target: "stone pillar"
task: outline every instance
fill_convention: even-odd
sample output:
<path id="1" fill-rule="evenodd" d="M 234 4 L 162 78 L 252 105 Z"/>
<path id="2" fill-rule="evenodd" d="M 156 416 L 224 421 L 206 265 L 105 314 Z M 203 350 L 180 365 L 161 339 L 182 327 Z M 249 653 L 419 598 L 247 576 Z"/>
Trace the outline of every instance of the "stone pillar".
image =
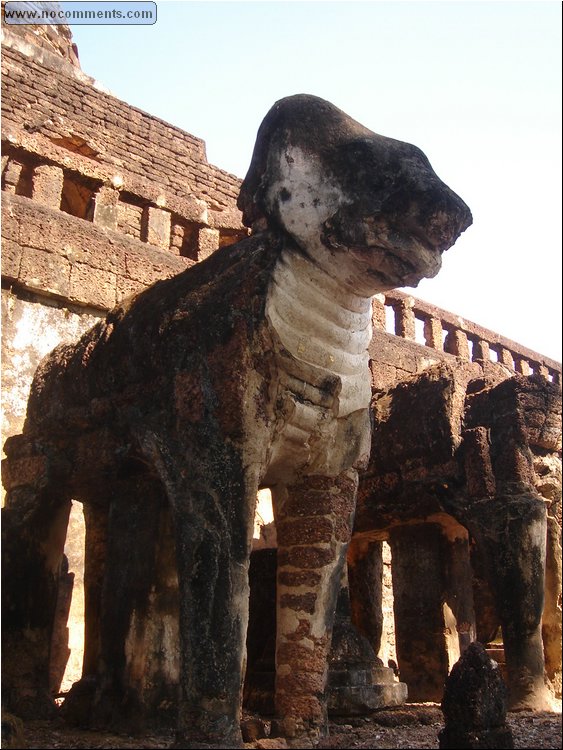
<path id="1" fill-rule="evenodd" d="M 85 622 L 84 637 L 83 678 L 97 674 L 100 652 L 101 602 L 103 585 L 106 569 L 108 512 L 107 506 L 88 502 L 83 505 L 85 525 L 84 584 L 84 618 Z"/>
<path id="2" fill-rule="evenodd" d="M 374 329 L 385 331 L 386 325 L 385 298 L 383 294 L 374 295 L 373 302 L 373 311 L 372 320 Z"/>
<path id="3" fill-rule="evenodd" d="M 410 701 L 441 701 L 445 679 L 448 674 L 449 661 L 446 640 L 443 604 L 444 590 L 444 573 L 442 555 L 443 534 L 438 524 L 418 524 L 392 527 L 390 531 L 390 544 L 392 551 L 392 565 L 396 647 L 401 680 L 407 684 Z"/>
<path id="4" fill-rule="evenodd" d="M 455 328 L 448 332 L 444 342 L 444 351 L 460 357 L 464 359 L 469 359 L 469 349 L 467 336 L 465 332 Z"/>
<path id="5" fill-rule="evenodd" d="M 416 337 L 415 322 L 415 317 L 413 309 L 414 301 L 412 298 L 408 297 L 398 302 L 393 305 L 395 312 L 395 331 L 396 335 L 406 339 L 414 341 Z"/>
<path id="6" fill-rule="evenodd" d="M 383 573 L 382 542 L 356 538 L 351 541 L 348 553 L 348 575 L 350 598 L 351 618 L 353 623 L 368 640 L 376 654 L 379 653 L 383 628 L 382 594 L 383 586 Z"/>
<path id="7" fill-rule="evenodd" d="M 3 180 L 4 184 L 3 188 L 6 193 L 15 194 L 19 182 L 23 167 L 22 164 L 10 158 L 3 174 Z"/>
<path id="8" fill-rule="evenodd" d="M 116 230 L 118 222 L 118 213 L 119 191 L 107 185 L 102 185 L 95 194 L 94 203 L 93 223 L 115 230 Z"/>
<path id="9" fill-rule="evenodd" d="M 154 707 L 147 704 L 138 675 L 153 660 L 159 658 L 143 640 L 144 632 L 152 628 L 150 598 L 155 587 L 160 495 L 155 492 L 157 481 L 141 474 L 133 478 L 114 483 L 108 518 L 104 573 L 101 596 L 99 637 L 100 641 L 96 675 L 97 681 L 96 697 L 92 709 L 93 723 L 125 731 L 142 726 Z M 98 520 L 99 535 L 103 536 L 101 516 Z"/>
<path id="10" fill-rule="evenodd" d="M 247 709 L 263 715 L 274 714 L 275 653 L 276 629 L 276 589 L 277 551 L 274 547 L 254 550 L 251 554 L 249 572 L 250 595 L 249 606 L 249 620 L 247 632 L 247 666 L 244 687 L 244 704 Z"/>
<path id="11" fill-rule="evenodd" d="M 64 177 L 64 171 L 59 167 L 45 164 L 39 166 L 34 169 L 32 179 L 32 199 L 44 205 L 54 209 L 60 209 Z"/>
<path id="12" fill-rule="evenodd" d="M 476 632 L 473 591 L 473 573 L 470 561 L 468 532 L 460 525 L 457 530 L 446 530 L 446 537 L 443 542 L 445 569 L 445 600 L 444 609 L 446 614 L 451 613 L 451 623 L 446 639 L 448 645 L 449 663 L 450 670 L 460 656 L 475 638 Z"/>
<path id="13" fill-rule="evenodd" d="M 562 558 L 561 527 L 558 520 L 557 514 L 552 512 L 557 503 L 553 503 L 548 512 L 547 523 L 545 593 L 545 602 L 542 621 L 542 634 L 545 656 L 545 665 L 546 675 L 551 681 L 557 695 L 561 697 L 562 656 L 561 652 L 562 636 L 562 608 L 561 604 L 562 584 Z M 561 499 L 559 496 L 559 519 Z"/>
<path id="14" fill-rule="evenodd" d="M 497 611 L 495 596 L 491 587 L 486 567 L 486 562 L 480 548 L 476 545 L 472 545 L 470 556 L 471 565 L 473 573 L 473 594 L 475 613 L 476 640 L 485 645 L 489 644 L 497 638 L 500 626 L 500 622 Z"/>
<path id="15" fill-rule="evenodd" d="M 150 206 L 144 209 L 142 222 L 143 228 L 142 237 L 147 243 L 164 250 L 168 250 L 170 246 L 171 218 L 170 212 L 156 207 Z"/>
<path id="16" fill-rule="evenodd" d="M 528 361 L 521 357 L 516 357 L 514 363 L 514 367 L 516 372 L 525 376 L 531 375 L 531 369 Z"/>
<path id="17" fill-rule="evenodd" d="M 475 361 L 481 361 L 490 362 L 490 346 L 488 342 L 481 339 L 479 339 L 474 342 L 472 359 Z"/>
<path id="18" fill-rule="evenodd" d="M 546 563 L 545 586 L 545 601 L 542 619 L 542 634 L 544 649 L 546 675 L 550 680 L 557 696 L 561 698 L 561 676 L 562 610 L 561 606 L 562 586 L 561 474 L 561 460 L 555 451 L 544 455 L 540 454 L 534 457 L 534 467 L 536 478 L 536 488 L 546 502 L 547 515 Z"/>
<path id="19" fill-rule="evenodd" d="M 68 619 L 71 605 L 74 583 L 74 573 L 69 573 L 67 556 L 63 555 L 59 580 L 56 611 L 54 619 L 49 662 L 50 678 L 50 692 L 55 696 L 59 693 L 61 684 L 70 656 Z"/>
<path id="20" fill-rule="evenodd" d="M 179 593 L 174 539 L 169 512 L 165 504 L 162 486 L 158 480 L 142 474 L 135 478 L 117 482 L 112 496 L 98 486 L 100 493 L 96 503 L 84 502 L 86 528 L 85 551 L 85 642 L 83 675 L 81 680 L 73 685 L 62 706 L 62 714 L 68 723 L 97 725 L 127 731 L 153 725 L 173 725 L 178 706 L 179 662 Z"/>
<path id="21" fill-rule="evenodd" d="M 550 698 L 545 682 L 541 621 L 544 604 L 547 521 L 546 505 L 534 488 L 535 474 L 530 442 L 549 442 L 550 434 L 557 427 L 551 418 L 550 409 L 556 397 L 552 384 L 516 375 L 493 387 L 474 393 L 469 388 L 466 402 L 464 442 L 465 472 L 468 479 L 468 502 L 464 520 L 481 552 L 488 581 L 495 596 L 496 609 L 502 627 L 509 693 L 510 708 L 550 709 Z"/>
<path id="22" fill-rule="evenodd" d="M 488 500 L 473 503 L 468 520 L 472 534 L 486 557 L 489 580 L 495 595 L 497 609 L 502 629 L 510 696 L 510 707 L 515 708 L 534 708 L 545 711 L 550 705 L 544 679 L 544 660 L 541 627 L 541 620 L 544 602 L 544 586 L 546 539 L 546 511 L 544 503 L 532 495 L 521 494 L 517 496 L 497 496 L 494 503 Z"/>
<path id="23" fill-rule="evenodd" d="M 439 351 L 443 351 L 443 331 L 441 322 L 438 318 L 428 317 L 424 321 L 424 336 L 426 345 Z"/>
<path id="24" fill-rule="evenodd" d="M 2 466 L 2 475 L 6 493 L 6 506 L 2 510 L 2 697 L 5 708 L 23 718 L 42 718 L 54 714 L 55 706 L 50 690 L 50 658 L 60 578 L 71 500 L 64 493 L 61 473 L 66 468 L 49 459 L 50 447 L 19 435 L 7 439 L 4 447 L 7 457 Z"/>
<path id="25" fill-rule="evenodd" d="M 514 360 L 512 354 L 509 350 L 504 347 L 500 347 L 499 352 L 498 361 L 502 364 L 513 370 L 514 370 Z"/>
<path id="26" fill-rule="evenodd" d="M 198 234 L 198 259 L 199 261 L 203 260 L 209 256 L 219 248 L 220 238 L 219 230 L 208 228 L 200 228 Z"/>

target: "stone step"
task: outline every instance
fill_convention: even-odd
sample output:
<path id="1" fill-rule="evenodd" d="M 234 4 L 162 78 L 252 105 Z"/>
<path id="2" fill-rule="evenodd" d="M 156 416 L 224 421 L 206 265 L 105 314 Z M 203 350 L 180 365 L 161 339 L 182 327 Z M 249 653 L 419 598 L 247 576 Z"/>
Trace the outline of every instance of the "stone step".
<path id="1" fill-rule="evenodd" d="M 377 667 L 369 668 L 348 666 L 347 668 L 341 670 L 332 668 L 329 670 L 328 681 L 329 686 L 341 687 L 348 686 L 370 686 L 376 684 L 390 684 L 395 682 L 393 669 L 382 667 Z"/>
<path id="2" fill-rule="evenodd" d="M 328 710 L 330 715 L 341 716 L 359 716 L 385 707 L 401 705 L 407 701 L 407 684 L 395 681 L 393 669 L 375 667 L 365 669 L 329 670 L 328 699 Z M 251 686 L 245 693 L 245 708 L 264 715 L 271 715 L 275 709 L 273 700 L 275 676 L 273 671 L 256 671 L 252 673 Z"/>
<path id="3" fill-rule="evenodd" d="M 376 684 L 369 686 L 358 686 L 330 687 L 328 693 L 328 712 L 330 716 L 353 716 L 364 715 L 373 711 L 386 707 L 401 705 L 406 702 L 408 694 L 406 683 L 398 682 L 386 684 Z"/>

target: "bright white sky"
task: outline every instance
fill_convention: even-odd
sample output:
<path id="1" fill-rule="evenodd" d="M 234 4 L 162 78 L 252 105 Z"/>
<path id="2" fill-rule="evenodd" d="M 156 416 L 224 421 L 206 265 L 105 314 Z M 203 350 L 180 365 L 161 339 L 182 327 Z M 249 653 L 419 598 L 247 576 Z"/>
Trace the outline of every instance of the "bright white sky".
<path id="1" fill-rule="evenodd" d="M 208 161 L 241 177 L 245 176 L 259 123 L 275 100 L 298 92 L 324 97 L 376 132 L 416 144 L 426 153 L 438 175 L 468 203 L 475 222 L 445 255 L 441 273 L 408 292 L 502 334 L 561 362 L 561 2 L 557 1 L 480 1 L 378 0 L 330 2 L 208 1 L 177 2 L 157 0 L 158 20 L 154 26 L 73 26 L 82 68 L 120 98 L 207 141 Z"/>

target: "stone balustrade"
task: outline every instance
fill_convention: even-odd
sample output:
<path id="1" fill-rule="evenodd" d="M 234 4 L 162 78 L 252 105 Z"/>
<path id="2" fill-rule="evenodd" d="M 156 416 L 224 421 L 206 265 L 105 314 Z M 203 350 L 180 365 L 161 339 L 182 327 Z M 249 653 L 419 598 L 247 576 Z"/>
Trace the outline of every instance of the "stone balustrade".
<path id="1" fill-rule="evenodd" d="M 375 329 L 388 332 L 409 341 L 415 342 L 440 352 L 445 352 L 469 361 L 487 361 L 496 362 L 512 371 L 525 375 L 538 374 L 550 381 L 561 385 L 561 364 L 527 348 L 501 335 L 400 291 L 395 290 L 382 295 L 378 295 L 374 301 L 374 309 L 373 320 Z"/>
<path id="2" fill-rule="evenodd" d="M 114 230 L 162 251 L 185 258 L 188 264 L 202 260 L 223 245 L 239 240 L 247 234 L 237 211 L 230 207 L 210 206 L 205 200 L 192 196 L 177 197 L 125 172 L 121 174 L 77 152 L 71 154 L 62 147 L 46 143 L 38 136 L 21 134 L 5 139 L 2 160 L 2 189 L 7 193 L 28 197 L 36 203 L 75 216 L 100 227 Z M 561 385 L 561 364 L 485 328 L 400 291 L 395 290 L 375 297 L 373 318 L 375 329 L 388 332 L 406 340 L 471 361 L 496 361 L 511 371 L 526 375 L 535 373 Z"/>
<path id="3" fill-rule="evenodd" d="M 106 228 L 117 231 L 162 250 L 166 250 L 195 262 L 203 259 L 221 246 L 237 241 L 248 233 L 241 223 L 239 213 L 231 207 L 211 207 L 206 201 L 194 196 L 180 197 L 170 194 L 126 173 L 122 175 L 102 164 L 92 164 L 92 160 L 74 152 L 71 156 L 60 147 L 48 146 L 48 156 L 42 155 L 38 139 L 10 137 L 3 143 L 2 172 L 2 190 L 8 193 L 21 195 L 49 208 L 56 209 Z M 21 140 L 30 141 L 24 145 Z"/>

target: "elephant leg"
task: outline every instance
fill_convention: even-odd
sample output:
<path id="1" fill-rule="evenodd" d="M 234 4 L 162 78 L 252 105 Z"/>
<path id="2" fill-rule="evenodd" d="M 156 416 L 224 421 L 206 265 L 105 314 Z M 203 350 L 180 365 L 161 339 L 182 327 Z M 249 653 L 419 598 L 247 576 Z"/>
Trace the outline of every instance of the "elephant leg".
<path id="1" fill-rule="evenodd" d="M 540 710 L 549 709 L 550 701 L 544 677 L 544 660 L 541 630 L 541 622 L 544 599 L 546 529 L 546 505 L 535 496 L 523 494 L 518 496 L 498 496 L 495 503 L 489 502 L 476 503 L 472 506 L 469 527 L 482 550 L 486 560 L 486 572 L 495 595 L 497 608 L 502 630 L 508 677 L 509 705 L 512 709 L 530 708 Z"/>
<path id="2" fill-rule="evenodd" d="M 342 573 L 352 529 L 358 480 L 356 470 L 350 470 L 337 477 L 307 476 L 299 484 L 273 488 L 274 511 L 278 542 L 276 673 L 275 696 L 276 730 L 297 747 L 314 746 L 327 732 L 326 688 L 328 661 L 336 603 L 340 589 Z"/>
<path id="3" fill-rule="evenodd" d="M 180 663 L 180 693 L 176 747 L 242 747 L 240 727 L 243 683 L 246 658 L 246 640 L 249 594 L 248 569 L 258 482 L 244 476 L 240 462 L 224 460 L 221 464 L 221 474 L 205 466 L 186 477 L 181 472 L 168 471 L 165 483 L 173 511 L 179 591 Z M 233 470 L 233 463 L 238 463 L 241 472 Z"/>
<path id="4" fill-rule="evenodd" d="M 49 445 L 26 439 L 23 435 L 10 438 L 5 445 L 7 456 L 3 466 L 3 480 L 7 493 L 5 506 L 2 510 L 2 705 L 23 718 L 50 717 L 56 710 L 50 690 L 50 660 L 61 568 L 71 503 L 64 470 L 67 466 L 63 456 Z"/>
<path id="5" fill-rule="evenodd" d="M 139 629 L 139 623 L 147 619 L 148 600 L 156 578 L 156 551 L 159 513 L 163 498 L 160 484 L 150 477 L 140 474 L 116 482 L 111 489 L 107 527 L 107 538 L 104 542 L 104 578 L 101 592 L 99 636 L 99 660 L 97 666 L 98 687 L 93 713 L 94 725 L 125 729 L 141 726 L 147 717 L 139 684 L 132 677 L 131 663 L 141 657 L 136 653 L 134 633 Z"/>

